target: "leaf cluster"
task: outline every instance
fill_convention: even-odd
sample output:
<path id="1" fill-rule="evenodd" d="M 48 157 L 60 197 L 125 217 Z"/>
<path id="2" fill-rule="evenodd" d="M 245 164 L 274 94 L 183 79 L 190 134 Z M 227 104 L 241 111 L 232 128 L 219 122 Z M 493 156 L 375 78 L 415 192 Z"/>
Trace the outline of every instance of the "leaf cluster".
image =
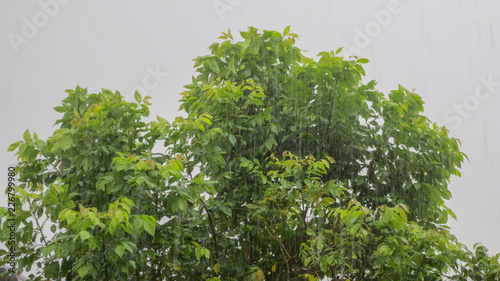
<path id="1" fill-rule="evenodd" d="M 376 81 L 362 83 L 364 58 L 337 56 L 341 50 L 319 53 L 317 59 L 307 58 L 295 44 L 298 37 L 287 28 L 281 32 L 252 28 L 240 33 L 244 41 L 236 41 L 229 30 L 220 37 L 221 41 L 210 46 L 210 55 L 195 58 L 196 75 L 182 94 L 181 107 L 188 115 L 170 122 L 160 117 L 150 122 L 143 121 L 149 114 L 149 98 L 135 94 L 135 102 L 126 102 L 119 93 L 103 89 L 100 93 L 90 94 L 80 87 L 67 91 L 68 96 L 56 109 L 63 117 L 55 122 L 60 127 L 46 141 L 26 130 L 22 140 L 11 145 L 8 151 L 16 151 L 19 161 L 16 169 L 20 183 L 16 188 L 17 247 L 19 268 L 28 270 L 36 263 L 40 269 L 32 280 L 247 280 L 360 280 L 496 280 L 500 278 L 499 256 L 489 256 L 484 246 L 477 243 L 471 251 L 458 241 L 445 225 L 449 216 L 456 217 L 444 202 L 452 196 L 448 186 L 451 175 L 457 175 L 465 156 L 459 149 L 459 141 L 449 136 L 446 128 L 438 126 L 423 115 L 423 101 L 416 93 L 401 86 L 386 95 L 375 89 Z M 8 210 L 0 207 L 1 228 L 0 241 L 8 241 Z"/>

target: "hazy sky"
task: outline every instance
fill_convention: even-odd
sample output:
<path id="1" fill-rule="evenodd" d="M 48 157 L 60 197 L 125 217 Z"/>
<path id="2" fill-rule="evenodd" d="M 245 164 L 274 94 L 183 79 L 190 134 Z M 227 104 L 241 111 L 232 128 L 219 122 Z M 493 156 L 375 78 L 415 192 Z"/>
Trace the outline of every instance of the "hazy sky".
<path id="1" fill-rule="evenodd" d="M 153 97 L 152 116 L 159 115 L 171 120 L 176 116 L 183 85 L 189 83 L 193 74 L 193 58 L 208 54 L 208 47 L 229 27 L 234 35 L 250 26 L 281 31 L 290 24 L 292 32 L 299 34 L 298 48 L 308 50 L 307 55 L 313 57 L 320 51 L 334 50 L 345 45 L 349 54 L 367 58 L 371 61 L 366 67 L 366 80 L 377 79 L 379 90 L 387 93 L 400 84 L 407 88 L 414 88 L 426 103 L 426 115 L 432 120 L 449 128 L 452 135 L 462 140 L 462 149 L 471 160 L 463 165 L 462 178 L 452 178 L 450 188 L 454 197 L 447 205 L 458 215 L 458 221 L 449 223 L 458 238 L 469 246 L 481 240 L 493 253 L 500 252 L 500 203 L 500 189 L 496 177 L 499 173 L 500 101 L 500 1 L 408 1 L 404 0 L 366 1 L 271 1 L 267 0 L 145 1 L 114 0 L 100 1 L 39 0 L 35 1 L 0 1 L 0 93 L 1 97 L 0 184 L 7 185 L 7 168 L 15 163 L 15 155 L 6 152 L 8 145 L 22 138 L 24 130 L 36 131 L 40 137 L 47 138 L 57 128 L 52 126 L 59 115 L 53 109 L 66 96 L 64 90 L 80 85 L 94 92 L 102 88 L 117 90 L 128 97 L 135 88 Z M 2 206 L 6 196 L 2 193 Z"/>

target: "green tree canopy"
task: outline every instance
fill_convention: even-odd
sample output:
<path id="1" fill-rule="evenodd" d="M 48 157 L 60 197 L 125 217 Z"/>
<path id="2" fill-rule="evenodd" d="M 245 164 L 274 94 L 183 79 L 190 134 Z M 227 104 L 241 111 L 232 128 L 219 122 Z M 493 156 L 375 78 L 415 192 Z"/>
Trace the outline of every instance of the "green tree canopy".
<path id="1" fill-rule="evenodd" d="M 97 94 L 89 94 L 80 87 L 67 91 L 68 96 L 56 110 L 63 113 L 58 130 L 45 141 L 26 130 L 23 140 L 8 148 L 19 156 L 19 184 L 16 188 L 16 213 L 1 208 L 2 228 L 0 241 L 8 241 L 7 218 L 13 214 L 18 220 L 18 267 L 29 269 L 34 262 L 42 269 L 33 280 L 72 280 L 248 280 L 353 280 L 500 280 L 498 256 L 489 256 L 485 247 L 477 243 L 472 251 L 456 240 L 445 224 L 453 212 L 444 204 L 451 196 L 448 186 L 451 175 L 457 175 L 465 156 L 459 149 L 459 140 L 448 136 L 448 131 L 423 116 L 423 102 L 417 94 L 401 86 L 387 95 L 376 90 L 374 81 L 363 83 L 365 59 L 341 57 L 340 50 L 320 53 L 316 59 L 306 57 L 295 45 L 297 35 L 288 31 L 260 31 L 252 27 L 240 34 L 244 41 L 236 41 L 229 30 L 219 38 L 223 41 L 209 46 L 211 54 L 194 59 L 197 73 L 182 94 L 181 107 L 187 114 L 171 123 L 160 117 L 150 122 L 143 121 L 149 114 L 149 100 L 136 94 L 136 102 L 126 102 L 119 93 L 104 90 Z"/>

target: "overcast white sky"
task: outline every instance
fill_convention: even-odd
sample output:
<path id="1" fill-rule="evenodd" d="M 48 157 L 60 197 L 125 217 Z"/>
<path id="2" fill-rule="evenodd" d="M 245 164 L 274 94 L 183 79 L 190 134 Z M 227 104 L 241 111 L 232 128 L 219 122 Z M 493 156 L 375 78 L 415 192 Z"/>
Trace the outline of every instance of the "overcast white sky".
<path id="1" fill-rule="evenodd" d="M 59 115 L 53 109 L 66 96 L 64 90 L 80 85 L 94 92 L 102 88 L 118 90 L 127 97 L 136 87 L 142 87 L 153 99 L 152 116 L 159 115 L 171 120 L 178 115 L 179 95 L 194 73 L 192 58 L 208 54 L 207 48 L 223 32 L 230 28 L 234 35 L 250 26 L 281 31 L 290 24 L 292 32 L 299 34 L 298 46 L 308 51 L 307 56 L 314 56 L 321 51 L 334 50 L 341 46 L 348 46 L 352 54 L 371 59 L 366 68 L 368 80 L 377 79 L 379 90 L 387 93 L 401 84 L 407 88 L 414 88 L 426 103 L 426 115 L 432 120 L 449 128 L 452 135 L 462 140 L 462 149 L 471 159 L 463 165 L 462 178 L 453 178 L 450 187 L 454 197 L 448 204 L 458 216 L 458 221 L 448 223 L 458 238 L 469 246 L 480 241 L 494 253 L 500 252 L 500 203 L 500 189 L 496 177 L 499 173 L 500 101 L 500 2 L 492 0 L 415 1 L 403 0 L 332 1 L 262 0 L 150 1 L 110 0 L 106 1 L 46 0 L 32 1 L 0 1 L 0 133 L 0 184 L 7 185 L 7 168 L 15 163 L 15 155 L 6 152 L 8 145 L 21 139 L 24 130 L 36 131 L 40 137 L 47 138 L 56 128 L 52 126 Z M 2 206 L 6 196 L 2 194 Z"/>

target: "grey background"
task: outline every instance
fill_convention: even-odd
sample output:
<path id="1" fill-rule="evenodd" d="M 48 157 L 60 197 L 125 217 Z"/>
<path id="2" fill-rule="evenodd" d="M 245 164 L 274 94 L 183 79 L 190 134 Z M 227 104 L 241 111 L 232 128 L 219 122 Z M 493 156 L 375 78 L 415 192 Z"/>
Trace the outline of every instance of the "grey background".
<path id="1" fill-rule="evenodd" d="M 194 73 L 192 58 L 208 54 L 207 47 L 229 28 L 238 39 L 238 32 L 250 26 L 281 31 L 288 26 L 301 37 L 297 44 L 311 58 L 321 51 L 335 50 L 341 46 L 351 46 L 351 53 L 372 60 L 365 68 L 368 80 L 377 79 L 379 90 L 387 93 L 401 84 L 407 88 L 414 88 L 426 103 L 426 115 L 432 120 L 451 129 L 449 134 L 462 140 L 462 149 L 471 161 L 464 163 L 461 178 L 453 177 L 449 185 L 454 197 L 448 204 L 459 218 L 448 223 L 461 242 L 469 246 L 480 241 L 494 253 L 500 252 L 500 204 L 500 190 L 497 183 L 499 151 L 500 57 L 500 1 L 411 1 L 407 0 L 353 1 L 267 1 L 263 0 L 147 1 L 82 1 L 72 0 L 4 1 L 0 1 L 0 117 L 0 183 L 7 184 L 7 168 L 17 161 L 12 153 L 6 153 L 8 145 L 21 139 L 24 130 L 36 131 L 41 138 L 47 138 L 57 128 L 52 125 L 59 116 L 53 109 L 66 95 L 63 91 L 79 85 L 95 92 L 102 88 L 117 90 L 130 99 L 133 89 L 143 86 L 143 93 L 153 97 L 152 116 L 159 115 L 171 120 L 178 115 L 179 95 Z M 0 204 L 5 205 L 6 194 L 1 193 Z"/>

